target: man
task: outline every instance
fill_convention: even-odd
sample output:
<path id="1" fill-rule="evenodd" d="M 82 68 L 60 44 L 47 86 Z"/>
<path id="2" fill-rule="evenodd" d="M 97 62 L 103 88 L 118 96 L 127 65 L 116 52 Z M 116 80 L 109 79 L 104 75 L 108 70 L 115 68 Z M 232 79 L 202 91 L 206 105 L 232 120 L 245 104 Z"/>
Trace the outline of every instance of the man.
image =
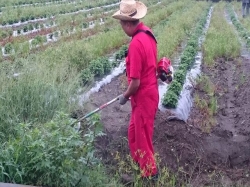
<path id="1" fill-rule="evenodd" d="M 130 42 L 126 59 L 126 68 L 127 78 L 129 85 L 125 92 L 119 98 L 119 104 L 124 105 L 130 98 L 132 110 L 128 131 L 128 138 L 130 153 L 134 161 L 140 166 L 142 177 L 151 179 L 157 178 L 158 174 L 156 163 L 155 161 L 152 141 L 155 115 L 158 107 L 159 98 L 157 80 L 156 72 L 157 60 L 157 43 L 150 29 L 138 20 L 145 16 L 147 12 L 147 7 L 141 2 L 133 0 L 122 0 L 120 3 L 120 10 L 115 13 L 112 17 L 119 20 L 122 28 L 125 33 L 132 38 Z"/>
<path id="2" fill-rule="evenodd" d="M 250 0 L 242 0 L 242 14 L 243 18 L 249 15 L 250 1 Z"/>

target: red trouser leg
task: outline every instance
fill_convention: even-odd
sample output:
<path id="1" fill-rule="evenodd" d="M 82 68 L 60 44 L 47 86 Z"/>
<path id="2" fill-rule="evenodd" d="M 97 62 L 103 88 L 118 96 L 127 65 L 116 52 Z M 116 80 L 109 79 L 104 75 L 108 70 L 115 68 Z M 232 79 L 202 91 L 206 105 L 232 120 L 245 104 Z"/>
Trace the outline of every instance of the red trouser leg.
<path id="1" fill-rule="evenodd" d="M 135 162 L 139 163 L 141 171 L 142 171 L 142 176 L 145 177 L 153 175 L 157 173 L 157 169 L 154 157 L 154 152 L 152 142 L 153 135 L 154 121 L 154 115 L 150 117 L 146 117 L 143 113 L 143 107 L 135 106 L 137 107 L 133 107 L 128 132 L 128 138 L 130 151 L 131 155 Z M 152 111 L 155 115 L 156 110 L 152 110 Z"/>

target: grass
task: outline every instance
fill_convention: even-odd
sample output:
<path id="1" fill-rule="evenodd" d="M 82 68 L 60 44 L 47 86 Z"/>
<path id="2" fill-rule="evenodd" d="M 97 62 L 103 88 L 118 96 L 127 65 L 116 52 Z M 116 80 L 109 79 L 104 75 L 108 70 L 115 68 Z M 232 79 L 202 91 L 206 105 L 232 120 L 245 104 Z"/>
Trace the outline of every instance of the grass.
<path id="1" fill-rule="evenodd" d="M 63 111 L 68 114 L 77 105 L 70 99 L 74 96 L 78 82 L 77 81 L 77 76 L 73 79 L 75 72 L 67 69 L 63 66 L 57 66 L 58 68 L 51 71 L 43 71 L 44 68 L 42 63 L 38 66 L 31 66 L 28 68 L 20 68 L 20 66 L 25 66 L 26 60 L 24 60 L 14 65 L 8 64 L 1 64 L 0 91 L 0 106 L 1 104 L 0 113 L 0 131 L 6 134 L 11 134 L 14 126 L 19 123 L 28 123 L 33 122 L 40 123 L 44 123 L 52 119 L 57 111 Z M 22 69 L 21 73 L 15 70 L 19 70 Z"/>
<path id="2" fill-rule="evenodd" d="M 172 174 L 170 172 L 166 166 L 165 167 L 161 167 L 159 166 L 161 161 L 158 154 L 155 155 L 156 161 L 158 164 L 159 171 L 159 176 L 158 180 L 154 182 L 150 181 L 150 178 L 147 180 L 141 178 L 141 174 L 142 174 L 139 167 L 133 160 L 130 155 L 120 155 L 122 154 L 118 152 L 114 155 L 116 162 L 117 160 L 117 166 L 118 168 L 116 174 L 117 178 L 121 178 L 122 174 L 127 174 L 132 175 L 134 179 L 133 184 L 128 184 L 124 186 L 149 187 L 153 186 L 156 187 L 172 187 L 176 186 L 176 177 Z"/>
<path id="3" fill-rule="evenodd" d="M 225 18 L 224 11 L 226 5 L 223 1 L 222 3 L 216 4 L 214 8 L 211 20 L 210 26 L 207 33 L 206 38 L 203 45 L 204 61 L 204 63 L 208 66 L 213 66 L 214 64 L 214 60 L 218 57 L 222 57 L 233 58 L 239 56 L 241 47 L 240 44 L 238 37 L 232 25 L 229 25 Z M 221 19 L 218 18 L 223 18 Z"/>
<path id="4" fill-rule="evenodd" d="M 197 83 L 196 88 L 198 88 L 198 90 L 205 93 L 203 96 L 200 96 L 200 95 L 196 93 L 194 97 L 194 101 L 195 105 L 199 110 L 201 115 L 202 115 L 202 119 L 199 122 L 199 126 L 203 132 L 210 132 L 212 128 L 216 124 L 216 120 L 214 118 L 215 114 L 216 115 L 218 107 L 217 102 L 217 98 L 215 95 L 216 91 L 216 87 L 207 76 L 201 76 L 198 80 L 197 78 Z"/>
<path id="5" fill-rule="evenodd" d="M 211 67 L 210 71 L 212 72 L 214 68 L 212 68 L 215 64 L 215 59 L 220 57 L 233 58 L 239 56 L 241 47 L 239 42 L 238 37 L 232 25 L 229 24 L 225 18 L 224 11 L 226 4 L 224 1 L 215 5 L 213 11 L 209 28 L 204 42 L 202 46 L 203 54 L 203 62 L 204 66 Z M 217 114 L 218 105 L 216 96 L 217 88 L 215 84 L 211 80 L 208 76 L 202 75 L 198 80 L 197 78 L 197 83 L 196 87 L 201 91 L 205 93 L 203 97 L 195 93 L 194 101 L 197 108 L 199 109 L 203 119 L 200 122 L 200 128 L 205 132 L 210 132 L 211 128 L 216 124 L 216 119 L 213 117 Z"/>

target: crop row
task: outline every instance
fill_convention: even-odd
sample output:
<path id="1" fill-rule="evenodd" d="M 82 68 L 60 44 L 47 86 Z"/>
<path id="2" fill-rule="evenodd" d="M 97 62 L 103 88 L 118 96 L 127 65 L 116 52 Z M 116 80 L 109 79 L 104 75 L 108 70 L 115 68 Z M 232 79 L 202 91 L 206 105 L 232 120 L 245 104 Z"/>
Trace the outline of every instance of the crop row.
<path id="1" fill-rule="evenodd" d="M 106 24 L 95 27 L 93 31 L 87 31 L 87 30 L 83 32 L 81 27 L 80 30 L 76 31 L 76 33 L 71 37 L 74 37 L 74 35 L 78 37 L 81 36 L 85 36 L 90 32 L 92 32 L 91 36 L 93 33 L 97 33 L 99 31 L 105 31 L 106 27 L 107 29 L 107 31 L 113 27 L 112 25 L 116 25 L 114 26 L 117 27 L 116 21 L 109 16 L 109 18 L 106 23 Z M 22 56 L 28 53 L 27 49 L 29 49 L 29 45 L 28 43 L 20 44 L 16 43 L 12 43 L 15 53 L 16 54 L 22 54 Z M 60 30 L 61 35 L 62 37 L 63 33 L 66 33 L 66 30 Z M 153 20 L 151 21 L 155 24 L 156 23 L 155 20 Z M 71 26 L 70 28 L 65 28 L 70 31 L 71 30 Z M 124 39 L 127 37 L 123 36 Z M 156 5 L 159 7 L 160 7 L 160 5 Z M 22 47 L 25 45 L 27 47 Z M 62 41 L 62 45 L 64 45 L 63 43 Z M 163 8 L 164 7 L 160 8 L 163 9 Z M 163 11 L 162 11 L 163 13 L 165 12 Z M 67 37 L 67 35 L 64 36 Z M 60 54 L 57 55 L 60 56 Z M 150 12 L 150 7 L 149 10 Z M 159 19 L 158 17 L 157 19 Z M 73 26 L 72 28 L 74 28 Z M 71 38 L 70 40 L 72 40 Z M 102 45 L 104 45 L 103 43 Z M 70 48 L 72 48 L 71 46 Z M 117 31 L 117 28 L 116 29 Z"/>
<path id="2" fill-rule="evenodd" d="M 234 11 L 232 6 L 231 4 L 227 4 L 227 9 L 231 20 L 233 24 L 237 30 L 239 34 L 245 41 L 247 46 L 250 47 L 250 34 L 249 30 L 245 28 L 237 18 Z"/>
<path id="3" fill-rule="evenodd" d="M 21 35 L 27 35 L 27 40 L 36 40 L 37 37 L 41 37 L 46 38 L 46 35 L 50 37 L 51 39 L 54 35 L 57 39 L 59 36 L 61 37 L 65 35 L 69 36 L 70 35 L 76 33 L 76 30 L 84 32 L 85 30 L 89 28 L 93 28 L 97 25 L 99 24 L 100 25 L 105 24 L 104 19 L 103 17 L 98 24 L 98 20 L 89 22 L 90 23 L 83 22 L 82 25 L 70 26 L 64 29 L 57 26 L 56 26 L 55 22 L 51 22 L 51 25 L 45 24 L 47 25 L 41 24 L 35 24 L 35 29 L 32 24 L 25 26 L 21 29 L 19 29 L 16 31 L 9 31 L 9 33 L 12 37 L 17 37 Z M 5 48 L 6 45 L 16 45 L 17 43 L 15 41 L 19 42 L 20 44 L 20 40 L 18 39 L 14 39 L 9 42 L 5 44 L 3 48 Z M 31 34 L 32 38 L 33 39 L 29 39 Z M 44 40 L 46 41 L 42 40 L 46 43 L 48 41 Z M 43 33 L 43 35 L 38 34 L 40 33 Z M 10 53 L 6 52 L 4 53 L 8 54 Z M 3 32 L 4 36 L 6 36 L 6 32 L 5 35 Z M 21 43 L 23 43 L 23 39 L 22 41 Z M 9 38 L 8 38 L 9 40 L 11 39 Z"/>
<path id="4" fill-rule="evenodd" d="M 106 62 L 105 58 L 104 59 L 102 58 L 103 59 L 102 61 L 99 59 L 90 61 L 90 67 L 83 70 L 81 74 L 81 78 L 83 83 L 87 83 L 92 81 L 93 80 L 93 76 L 98 76 L 102 75 L 107 71 L 104 69 L 107 69 L 105 63 L 102 65 L 103 62 Z M 180 3 L 173 3 L 169 5 L 166 9 L 164 9 L 165 15 L 166 13 L 170 16 L 167 17 L 168 20 L 170 20 L 174 21 L 176 15 L 180 14 L 183 10 L 183 8 L 187 9 L 191 6 L 185 7 L 185 4 L 182 2 L 178 2 Z M 120 50 L 115 53 L 115 60 L 121 60 L 125 57 L 125 53 L 127 49 L 127 45 L 123 45 L 120 49 Z M 114 67 L 118 65 L 119 61 L 118 62 L 114 61 L 111 67 Z M 158 29 L 159 29 L 157 24 L 154 28 L 153 26 L 153 30 Z M 93 70 L 93 65 L 96 67 L 98 67 L 98 70 Z M 165 21 L 163 20 L 158 24 L 161 25 L 163 24 L 161 23 Z M 161 10 L 159 10 L 158 14 L 161 14 Z M 147 23 L 147 20 L 144 21 Z"/>
<path id="5" fill-rule="evenodd" d="M 79 2 L 82 2 L 82 0 L 76 0 L 72 1 L 64 0 L 46 1 L 42 2 L 40 1 L 36 2 L 32 2 L 32 0 L 30 1 L 23 1 L 15 2 L 11 2 L 7 4 L 5 3 L 6 4 L 1 3 L 0 5 L 0 9 L 2 9 L 2 10 L 6 8 L 22 8 L 32 6 L 32 7 L 45 6 L 55 5 L 66 4 L 75 4 Z"/>
<path id="6" fill-rule="evenodd" d="M 39 5 L 41 2 L 41 0 L 9 0 L 6 2 L 5 0 L 1 0 L 0 3 L 0 8 L 4 7 L 15 6 L 33 5 L 38 3 Z M 43 3 L 58 3 L 65 2 L 65 0 L 44 0 Z"/>
<path id="7" fill-rule="evenodd" d="M 8 38 L 15 37 L 23 35 L 27 35 L 30 33 L 34 33 L 34 32 L 38 33 L 39 31 L 51 29 L 53 26 L 53 31 L 65 30 L 70 27 L 74 27 L 77 29 L 78 26 L 81 29 L 85 29 L 89 27 L 93 27 L 94 22 L 98 23 L 99 20 L 102 25 L 103 23 L 108 16 L 109 18 L 112 11 L 116 6 L 112 7 L 109 7 L 109 12 L 102 12 L 106 10 L 106 8 L 102 8 L 88 13 L 84 13 L 68 16 L 61 15 L 52 19 L 45 20 L 37 22 L 32 22 L 18 26 L 6 29 L 1 29 L 0 32 L 0 42 L 1 40 L 5 40 Z"/>
<path id="8" fill-rule="evenodd" d="M 178 101 L 186 76 L 188 70 L 192 65 L 195 59 L 196 54 L 198 49 L 198 44 L 199 38 L 202 34 L 203 32 L 203 28 L 205 24 L 207 19 L 207 15 L 209 11 L 209 8 L 208 8 L 203 12 L 201 17 L 197 24 L 195 29 L 193 33 L 191 35 L 189 39 L 182 55 L 181 54 L 180 64 L 177 71 L 176 71 L 174 76 L 174 80 L 170 85 L 168 90 L 164 95 L 163 101 L 162 104 L 167 107 L 170 108 L 175 108 L 177 105 Z"/>
<path id="9" fill-rule="evenodd" d="M 87 2 L 81 3 L 76 6 L 77 5 L 70 5 L 55 6 L 43 7 L 28 7 L 20 9 L 8 9 L 3 11 L 0 18 L 0 24 L 4 26 L 8 24 L 9 25 L 26 22 L 30 20 L 36 20 L 42 19 L 49 18 L 62 14 L 67 14 L 78 13 L 82 11 L 87 12 L 93 9 L 97 9 L 103 6 L 107 6 L 107 1 L 101 2 L 102 3 L 92 1 L 91 2 Z M 108 3 L 108 7 L 111 5 L 116 5 L 117 1 L 118 0 L 109 0 Z"/>

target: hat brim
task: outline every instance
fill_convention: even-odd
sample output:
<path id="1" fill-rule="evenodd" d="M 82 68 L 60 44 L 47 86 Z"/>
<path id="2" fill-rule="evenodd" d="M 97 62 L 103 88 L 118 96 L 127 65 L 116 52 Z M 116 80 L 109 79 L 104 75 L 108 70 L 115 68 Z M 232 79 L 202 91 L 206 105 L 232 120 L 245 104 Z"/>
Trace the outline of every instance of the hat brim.
<path id="1" fill-rule="evenodd" d="M 115 19 L 127 21 L 133 21 L 138 20 L 142 18 L 146 15 L 147 11 L 147 7 L 141 2 L 136 1 L 136 5 L 137 13 L 135 15 L 131 16 L 124 15 L 120 13 L 120 10 L 119 10 L 115 13 L 111 16 Z"/>

